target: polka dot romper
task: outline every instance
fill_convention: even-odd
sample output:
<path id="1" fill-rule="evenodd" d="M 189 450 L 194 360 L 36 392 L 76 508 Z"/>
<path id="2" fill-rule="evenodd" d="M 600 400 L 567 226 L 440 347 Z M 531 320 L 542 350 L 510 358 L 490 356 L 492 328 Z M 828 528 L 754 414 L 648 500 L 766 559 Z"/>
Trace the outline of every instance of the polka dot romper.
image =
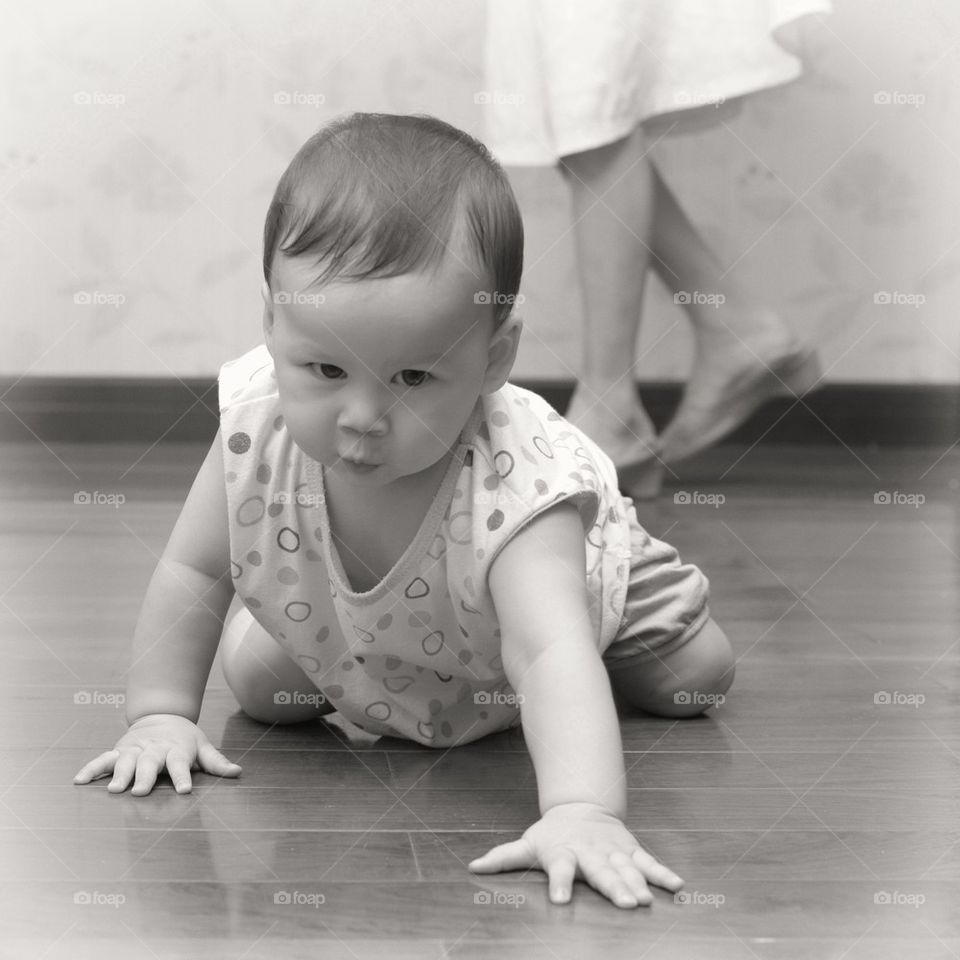
<path id="1" fill-rule="evenodd" d="M 342 716 L 371 733 L 405 737 L 430 746 L 458 745 L 519 724 L 519 711 L 500 662 L 500 632 L 486 577 L 498 550 L 530 519 L 561 499 L 576 504 L 584 525 L 591 621 L 601 653 L 614 641 L 623 616 L 631 553 L 630 534 L 636 518 L 632 503 L 618 493 L 613 465 L 598 447 L 535 394 L 509 384 L 496 393 L 481 397 L 461 435 L 449 468 L 415 538 L 385 578 L 368 592 L 352 591 L 330 534 L 321 466 L 301 451 L 290 436 L 281 417 L 273 363 L 264 345 L 223 366 L 219 378 L 221 420 L 234 588 L 253 616 L 305 672 Z"/>

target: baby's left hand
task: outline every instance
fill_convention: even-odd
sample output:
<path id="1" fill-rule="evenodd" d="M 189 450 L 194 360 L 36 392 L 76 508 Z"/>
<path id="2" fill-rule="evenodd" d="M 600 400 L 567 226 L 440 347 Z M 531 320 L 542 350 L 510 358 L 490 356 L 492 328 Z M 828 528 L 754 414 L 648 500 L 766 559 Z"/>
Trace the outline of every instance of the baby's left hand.
<path id="1" fill-rule="evenodd" d="M 469 864 L 469 870 L 478 873 L 491 873 L 539 866 L 548 875 L 550 898 L 555 904 L 570 901 L 574 876 L 580 877 L 618 906 L 628 908 L 651 904 L 653 899 L 648 883 L 676 892 L 683 886 L 683 880 L 645 851 L 618 818 L 602 807 L 589 803 L 567 803 L 551 808 L 517 840 L 499 845 Z"/>

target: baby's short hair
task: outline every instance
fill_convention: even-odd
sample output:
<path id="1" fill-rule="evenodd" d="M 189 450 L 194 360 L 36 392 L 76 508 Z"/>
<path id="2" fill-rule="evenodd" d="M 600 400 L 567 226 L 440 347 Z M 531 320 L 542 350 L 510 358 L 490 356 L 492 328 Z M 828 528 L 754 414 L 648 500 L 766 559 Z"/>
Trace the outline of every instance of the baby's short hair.
<path id="1" fill-rule="evenodd" d="M 458 128 L 431 116 L 355 113 L 332 120 L 306 141 L 294 157 L 278 183 L 264 223 L 263 273 L 269 286 L 276 252 L 292 257 L 313 253 L 322 268 L 314 283 L 395 276 L 437 265 L 443 258 L 462 215 L 468 244 L 477 265 L 487 273 L 495 289 L 486 292 L 478 275 L 478 291 L 493 294 L 496 326 L 509 316 L 521 281 L 523 257 L 523 225 L 517 202 L 504 171 L 483 144 Z"/>

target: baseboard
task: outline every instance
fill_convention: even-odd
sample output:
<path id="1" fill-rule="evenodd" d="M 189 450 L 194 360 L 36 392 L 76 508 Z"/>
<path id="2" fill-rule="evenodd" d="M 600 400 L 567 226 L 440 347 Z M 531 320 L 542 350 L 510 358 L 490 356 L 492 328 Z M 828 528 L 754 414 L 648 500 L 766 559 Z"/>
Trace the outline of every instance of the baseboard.
<path id="1" fill-rule="evenodd" d="M 0 379 L 0 441 L 53 441 L 104 442 L 209 441 L 217 429 L 217 390 L 213 378 L 175 379 L 26 377 Z M 882 444 L 897 445 L 954 443 L 960 436 L 960 385 L 827 384 L 800 402 L 790 399 L 771 399 L 728 438 L 734 442 Z M 681 397 L 682 383 L 652 383 L 639 386 L 641 399 L 658 429 L 669 420 Z M 562 413 L 566 409 L 573 387 L 572 381 L 516 381 L 541 395 Z"/>

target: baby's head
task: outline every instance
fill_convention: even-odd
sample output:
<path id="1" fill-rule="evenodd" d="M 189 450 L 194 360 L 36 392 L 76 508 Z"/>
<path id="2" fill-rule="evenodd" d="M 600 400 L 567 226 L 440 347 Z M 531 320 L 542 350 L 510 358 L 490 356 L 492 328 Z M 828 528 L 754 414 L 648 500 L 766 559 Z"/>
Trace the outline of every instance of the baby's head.
<path id="1" fill-rule="evenodd" d="M 310 456 L 359 483 L 376 486 L 427 471 L 451 449 L 480 395 L 503 386 L 515 357 L 521 324 L 512 311 L 522 272 L 523 229 L 518 207 L 505 175 L 480 142 L 448 124 L 431 117 L 354 114 L 328 124 L 303 145 L 280 180 L 267 215 L 264 236 L 264 335 L 276 367 L 281 407 L 294 440 Z"/>

